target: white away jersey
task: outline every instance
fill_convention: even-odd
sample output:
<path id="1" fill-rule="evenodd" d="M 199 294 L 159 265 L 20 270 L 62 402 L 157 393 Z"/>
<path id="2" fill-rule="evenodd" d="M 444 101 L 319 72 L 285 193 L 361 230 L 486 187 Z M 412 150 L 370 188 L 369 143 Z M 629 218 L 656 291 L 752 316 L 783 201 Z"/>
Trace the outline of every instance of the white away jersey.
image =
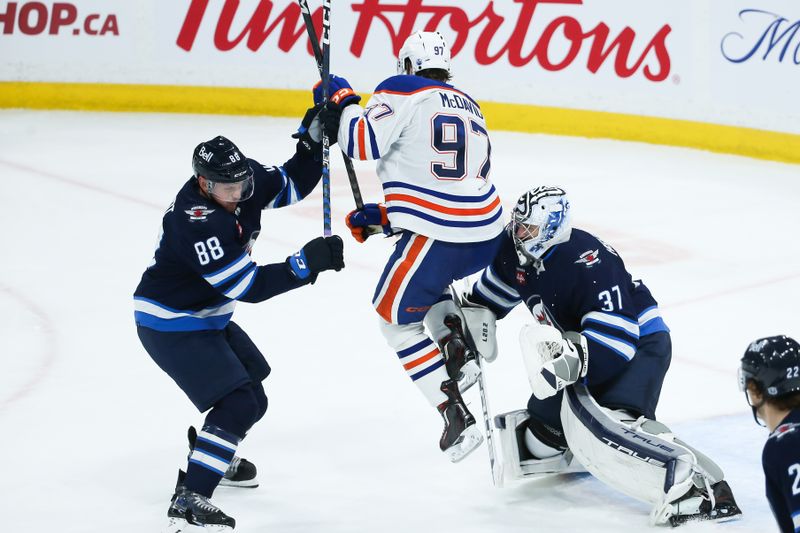
<path id="1" fill-rule="evenodd" d="M 480 242 L 494 238 L 504 229 L 501 202 L 489 178 L 491 147 L 484 118 L 477 103 L 464 93 L 450 85 L 418 76 L 402 75 L 389 78 L 378 86 L 365 109 L 352 104 L 343 110 L 338 140 L 340 146 L 352 159 L 377 160 L 377 173 L 382 182 L 389 220 L 393 228 L 406 230 L 447 242 Z"/>

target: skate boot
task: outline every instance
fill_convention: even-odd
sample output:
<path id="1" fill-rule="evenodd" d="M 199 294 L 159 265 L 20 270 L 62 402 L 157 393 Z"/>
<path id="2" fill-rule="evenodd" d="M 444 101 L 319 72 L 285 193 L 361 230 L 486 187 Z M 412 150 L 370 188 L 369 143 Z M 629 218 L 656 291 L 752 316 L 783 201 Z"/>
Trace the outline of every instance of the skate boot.
<path id="1" fill-rule="evenodd" d="M 458 390 L 457 382 L 451 379 L 442 383 L 440 390 L 446 394 L 448 399 L 437 407 L 444 420 L 445 426 L 439 444 L 441 449 L 452 462 L 459 462 L 483 442 L 483 436 L 477 427 L 473 415 L 468 411 Z"/>
<path id="2" fill-rule="evenodd" d="M 463 393 L 476 383 L 481 371 L 477 359 L 477 355 L 468 345 L 460 316 L 454 314 L 447 314 L 444 319 L 444 324 L 451 332 L 439 341 L 444 355 L 447 371 L 450 378 L 458 381 L 459 392 Z"/>
<path id="3" fill-rule="evenodd" d="M 203 495 L 182 488 L 172 496 L 172 502 L 168 510 L 168 524 L 163 533 L 180 533 L 186 531 L 189 524 L 203 527 L 207 532 L 224 533 L 231 532 L 235 526 L 235 520 L 227 515 L 214 505 Z"/>
<path id="4" fill-rule="evenodd" d="M 224 486 L 246 488 L 255 488 L 259 486 L 256 467 L 252 462 L 238 456 L 234 456 L 224 476 L 220 481 L 219 486 Z M 197 433 L 194 427 L 190 425 L 187 435 L 189 441 L 190 453 L 194 449 L 194 445 L 197 438 Z"/>
<path id="5" fill-rule="evenodd" d="M 669 518 L 670 526 L 675 527 L 689 521 L 724 520 L 740 515 L 742 512 L 736 503 L 729 485 L 724 480 L 718 482 L 711 486 L 713 497 L 709 497 L 706 490 L 694 487 L 685 496 L 671 504 L 674 512 Z"/>

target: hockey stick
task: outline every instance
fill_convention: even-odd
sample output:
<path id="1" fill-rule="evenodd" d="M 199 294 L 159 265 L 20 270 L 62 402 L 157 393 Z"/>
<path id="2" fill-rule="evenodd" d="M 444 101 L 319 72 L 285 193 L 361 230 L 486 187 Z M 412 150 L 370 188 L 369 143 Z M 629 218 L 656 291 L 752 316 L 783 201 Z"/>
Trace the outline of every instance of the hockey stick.
<path id="1" fill-rule="evenodd" d="M 463 325 L 468 345 L 476 355 L 476 361 L 480 370 L 478 377 L 478 385 L 486 436 L 487 447 L 493 484 L 497 488 L 502 488 L 504 483 L 503 476 L 503 467 L 502 462 L 498 461 L 494 441 L 494 434 L 493 421 L 490 412 L 484 368 L 482 362 L 483 357 L 477 349 L 466 319 L 466 317 Z M 465 311 L 469 311 L 469 307 L 464 307 L 463 302 L 454 286 L 451 285 L 451 290 L 456 304 L 463 314 Z"/>
<path id="2" fill-rule="evenodd" d="M 331 221 L 330 188 L 330 168 L 329 153 L 330 141 L 323 126 L 322 131 L 322 166 L 323 212 L 324 236 L 332 236 Z M 330 27 L 330 0 L 323 0 L 323 23 L 321 80 L 322 86 L 323 106 L 328 103 L 329 77 L 330 45 L 329 33 Z"/>
<path id="3" fill-rule="evenodd" d="M 311 15 L 308 5 L 307 0 L 298 0 L 308 36 L 313 50 L 318 69 L 323 80 L 328 79 L 323 73 L 323 54 L 320 49 L 318 40 Z M 348 177 L 357 210 L 363 209 L 364 204 L 352 161 L 342 149 L 341 151 L 342 156 L 347 171 Z"/>

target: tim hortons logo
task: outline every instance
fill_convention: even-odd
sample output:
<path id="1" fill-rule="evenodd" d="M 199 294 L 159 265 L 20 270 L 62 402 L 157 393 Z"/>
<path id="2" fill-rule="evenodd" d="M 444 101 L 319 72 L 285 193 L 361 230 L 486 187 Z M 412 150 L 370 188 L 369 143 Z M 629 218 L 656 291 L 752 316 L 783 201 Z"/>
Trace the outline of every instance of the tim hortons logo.
<path id="1" fill-rule="evenodd" d="M 350 4 L 358 19 L 348 48 L 355 58 L 362 57 L 367 37 L 382 25 L 389 35 L 392 45 L 392 54 L 396 57 L 405 39 L 420 26 L 428 32 L 447 25 L 456 34 L 450 47 L 453 57 L 463 52 L 468 41 L 476 43 L 471 51 L 479 65 L 491 65 L 503 59 L 513 67 L 522 68 L 535 61 L 544 70 L 554 72 L 565 69 L 573 64 L 581 51 L 588 46 L 587 70 L 594 74 L 607 63 L 612 63 L 614 71 L 619 78 L 628 78 L 639 72 L 649 81 L 660 82 L 670 76 L 671 60 L 666 40 L 672 29 L 667 23 L 653 35 L 642 38 L 630 25 L 615 34 L 604 21 L 587 29 L 575 17 L 564 14 L 548 21 L 540 33 L 531 32 L 532 23 L 544 17 L 536 10 L 540 5 L 581 6 L 584 0 L 512 0 L 520 7 L 516 16 L 505 18 L 494 11 L 494 2 L 489 1 L 481 13 L 473 16 L 457 5 L 432 5 L 434 0 L 409 0 L 403 3 L 388 3 L 384 0 L 365 0 Z M 224 0 L 214 33 L 214 45 L 221 51 L 231 50 L 244 41 L 249 50 L 257 51 L 272 33 L 279 29 L 277 48 L 284 52 L 290 51 L 302 37 L 309 55 L 312 49 L 306 38 L 299 7 L 293 1 L 277 14 L 272 0 L 260 0 L 249 19 L 242 28 L 240 20 L 246 20 L 247 14 L 237 14 L 241 0 Z M 188 10 L 177 40 L 177 45 L 187 51 L 192 49 L 207 10 L 210 0 L 191 0 Z M 321 35 L 322 9 L 318 7 L 312 14 L 317 33 Z M 561 43 L 566 41 L 566 52 L 552 53 L 551 43 L 554 39 Z M 417 21 L 420 16 L 428 17 L 424 24 Z M 240 29 L 233 30 L 234 17 Z"/>

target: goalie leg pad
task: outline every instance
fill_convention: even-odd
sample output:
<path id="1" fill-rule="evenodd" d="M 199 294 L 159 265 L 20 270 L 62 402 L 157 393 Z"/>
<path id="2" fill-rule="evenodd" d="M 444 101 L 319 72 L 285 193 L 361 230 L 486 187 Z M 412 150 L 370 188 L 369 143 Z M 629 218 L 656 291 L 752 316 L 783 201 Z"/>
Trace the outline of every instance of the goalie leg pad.
<path id="1" fill-rule="evenodd" d="M 561 418 L 569 448 L 590 473 L 608 485 L 636 499 L 653 504 L 651 519 L 654 523 L 665 523 L 677 510 L 670 504 L 686 496 L 695 488 L 704 488 L 708 494 L 711 485 L 721 480 L 721 469 L 701 453 L 699 458 L 694 450 L 677 440 L 665 425 L 642 417 L 637 419 L 622 412 L 614 411 L 599 406 L 582 384 L 567 388 L 561 408 Z"/>

